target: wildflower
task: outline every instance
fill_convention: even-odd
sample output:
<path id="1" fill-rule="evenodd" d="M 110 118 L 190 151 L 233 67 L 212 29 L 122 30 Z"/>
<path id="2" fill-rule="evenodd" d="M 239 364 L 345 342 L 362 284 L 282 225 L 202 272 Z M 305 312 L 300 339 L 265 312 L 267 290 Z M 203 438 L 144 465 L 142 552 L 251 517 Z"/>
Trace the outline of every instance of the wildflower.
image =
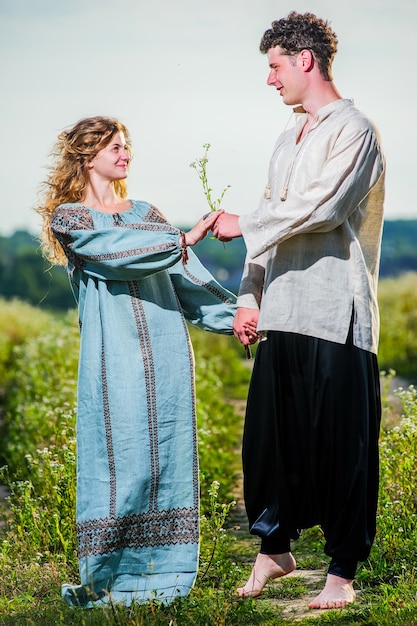
<path id="1" fill-rule="evenodd" d="M 222 191 L 221 195 L 217 199 L 213 199 L 212 195 L 212 190 L 208 183 L 207 170 L 208 156 L 208 150 L 211 148 L 209 143 L 203 144 L 204 152 L 203 157 L 197 159 L 190 164 L 191 168 L 195 169 L 201 181 L 206 198 L 211 211 L 216 211 L 220 210 L 220 206 L 224 196 L 230 185 L 227 185 Z"/>

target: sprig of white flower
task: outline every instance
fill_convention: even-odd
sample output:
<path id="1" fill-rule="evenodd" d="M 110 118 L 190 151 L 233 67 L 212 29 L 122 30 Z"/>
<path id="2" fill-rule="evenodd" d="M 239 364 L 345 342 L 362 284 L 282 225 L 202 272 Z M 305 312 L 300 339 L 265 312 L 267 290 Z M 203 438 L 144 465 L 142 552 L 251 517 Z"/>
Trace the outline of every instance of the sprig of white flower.
<path id="1" fill-rule="evenodd" d="M 195 169 L 201 181 L 206 199 L 211 211 L 219 211 L 221 203 L 226 192 L 231 187 L 228 184 L 222 191 L 221 195 L 217 199 L 213 199 L 212 194 L 212 190 L 208 182 L 207 172 L 208 154 L 210 147 L 209 143 L 203 144 L 204 152 L 203 157 L 195 160 L 189 166 Z"/>

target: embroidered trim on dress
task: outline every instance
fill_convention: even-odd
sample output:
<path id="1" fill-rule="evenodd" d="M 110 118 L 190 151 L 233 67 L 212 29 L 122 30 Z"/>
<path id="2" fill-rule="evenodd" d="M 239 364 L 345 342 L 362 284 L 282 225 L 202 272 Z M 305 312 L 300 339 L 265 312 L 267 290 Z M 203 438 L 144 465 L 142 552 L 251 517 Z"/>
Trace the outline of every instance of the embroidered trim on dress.
<path id="1" fill-rule="evenodd" d="M 160 212 L 158 208 L 151 204 L 150 206 L 149 204 L 149 210 L 147 214 L 143 217 L 143 220 L 147 222 L 153 222 L 168 223 L 168 222 L 164 215 Z"/>
<path id="2" fill-rule="evenodd" d="M 158 441 L 158 426 L 155 375 L 155 367 L 146 316 L 142 302 L 140 289 L 137 281 L 130 281 L 128 285 L 134 316 L 136 322 L 138 337 L 144 368 L 148 422 L 149 441 L 150 449 L 150 485 L 149 508 L 152 512 L 158 509 L 158 503 L 159 477 L 160 473 Z"/>
<path id="3" fill-rule="evenodd" d="M 79 552 L 81 558 L 89 555 L 96 556 L 116 552 L 125 548 L 139 548 L 157 546 L 198 543 L 199 539 L 198 516 L 198 510 L 193 507 L 156 511 L 120 517 L 89 520 L 77 523 L 77 529 Z"/>
<path id="4" fill-rule="evenodd" d="M 54 233 L 60 233 L 67 234 L 73 230 L 94 230 L 93 219 L 89 210 L 79 205 L 70 205 L 68 206 L 60 206 L 56 208 L 52 216 L 51 225 Z"/>
<path id="5" fill-rule="evenodd" d="M 192 417 L 193 439 L 193 499 L 194 505 L 198 511 L 199 503 L 199 471 L 198 448 L 196 408 L 196 401 L 195 394 L 193 391 L 192 396 Z M 189 372 L 191 385 L 191 389 L 195 390 L 194 356 L 191 342 L 186 321 L 182 311 L 181 303 L 174 288 L 174 292 L 177 303 L 178 309 L 181 314 L 181 319 L 185 336 L 187 340 L 187 344 L 189 356 Z"/>
<path id="6" fill-rule="evenodd" d="M 110 503 L 109 512 L 110 517 L 114 517 L 116 514 L 116 473 L 114 455 L 113 442 L 110 411 L 108 391 L 106 368 L 104 345 L 102 341 L 101 367 L 101 371 L 103 395 L 103 404 L 104 420 L 106 441 L 109 470 Z"/>
<path id="7" fill-rule="evenodd" d="M 218 288 L 211 284 L 199 279 L 189 272 L 187 268 L 184 265 L 184 272 L 194 283 L 199 285 L 203 287 L 214 295 L 226 304 L 230 304 L 231 305 L 235 303 L 223 293 Z"/>
<path id="8" fill-rule="evenodd" d="M 150 231 L 151 232 L 157 232 L 175 234 L 179 233 L 179 229 L 175 227 L 168 224 L 155 222 L 136 222 L 138 223 L 123 224 L 124 228 L 129 229 Z"/>
<path id="9" fill-rule="evenodd" d="M 94 226 L 92 217 L 88 209 L 84 208 L 79 205 L 70 205 L 68 206 L 60 206 L 56 208 L 52 216 L 51 223 L 51 228 L 62 247 L 68 259 L 69 265 L 82 269 L 85 267 L 85 261 L 79 255 L 75 255 L 72 250 L 73 242 L 72 238 L 70 234 L 72 230 L 94 230 Z"/>
<path id="10" fill-rule="evenodd" d="M 141 248 L 136 248 L 113 253 L 104 253 L 96 255 L 89 255 L 88 259 L 92 261 L 105 261 L 117 259 L 127 258 L 140 255 L 146 254 L 150 254 L 155 252 L 159 252 L 168 251 L 176 247 L 175 243 L 170 243 L 168 244 L 162 244 L 154 246 L 149 246 Z"/>

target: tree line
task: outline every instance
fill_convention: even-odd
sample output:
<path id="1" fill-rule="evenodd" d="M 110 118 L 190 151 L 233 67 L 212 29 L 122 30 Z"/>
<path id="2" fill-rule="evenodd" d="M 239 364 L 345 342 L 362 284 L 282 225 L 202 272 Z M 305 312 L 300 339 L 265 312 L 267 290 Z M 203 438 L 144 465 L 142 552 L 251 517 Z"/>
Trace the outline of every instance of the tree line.
<path id="1" fill-rule="evenodd" d="M 29 232 L 20 230 L 8 237 L 0 236 L 0 295 L 6 299 L 18 298 L 33 305 L 49 310 L 66 311 L 74 306 L 74 300 L 64 268 L 49 265 L 42 257 L 37 237 Z M 417 272 L 417 220 L 386 220 L 384 227 L 382 246 L 380 274 L 381 278 L 391 278 L 407 272 Z M 245 246 L 242 239 L 236 239 L 224 244 L 208 237 L 195 246 L 194 250 L 205 265 L 224 286 L 235 293 L 238 289 L 245 257 Z"/>

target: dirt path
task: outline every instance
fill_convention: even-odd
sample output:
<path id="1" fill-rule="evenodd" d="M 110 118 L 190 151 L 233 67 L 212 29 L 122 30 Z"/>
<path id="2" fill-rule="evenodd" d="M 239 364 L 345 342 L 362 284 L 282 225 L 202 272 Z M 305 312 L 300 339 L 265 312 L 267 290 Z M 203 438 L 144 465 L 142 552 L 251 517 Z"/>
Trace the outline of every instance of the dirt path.
<path id="1" fill-rule="evenodd" d="M 299 569 L 280 580 L 271 581 L 258 601 L 266 603 L 270 606 L 277 608 L 277 612 L 292 623 L 309 617 L 313 618 L 319 616 L 323 612 L 308 610 L 308 604 L 323 589 L 326 573 L 326 568 L 318 568 L 316 569 Z M 244 546 L 245 553 L 249 557 L 241 563 L 248 566 L 248 573 L 258 551 L 259 545 L 259 540 L 248 533 L 247 528 L 247 520 L 243 502 L 240 496 L 240 489 L 231 518 L 238 547 Z M 283 585 L 287 594 L 291 596 L 291 589 L 299 583 L 299 587 L 305 591 L 296 597 L 281 598 Z"/>

